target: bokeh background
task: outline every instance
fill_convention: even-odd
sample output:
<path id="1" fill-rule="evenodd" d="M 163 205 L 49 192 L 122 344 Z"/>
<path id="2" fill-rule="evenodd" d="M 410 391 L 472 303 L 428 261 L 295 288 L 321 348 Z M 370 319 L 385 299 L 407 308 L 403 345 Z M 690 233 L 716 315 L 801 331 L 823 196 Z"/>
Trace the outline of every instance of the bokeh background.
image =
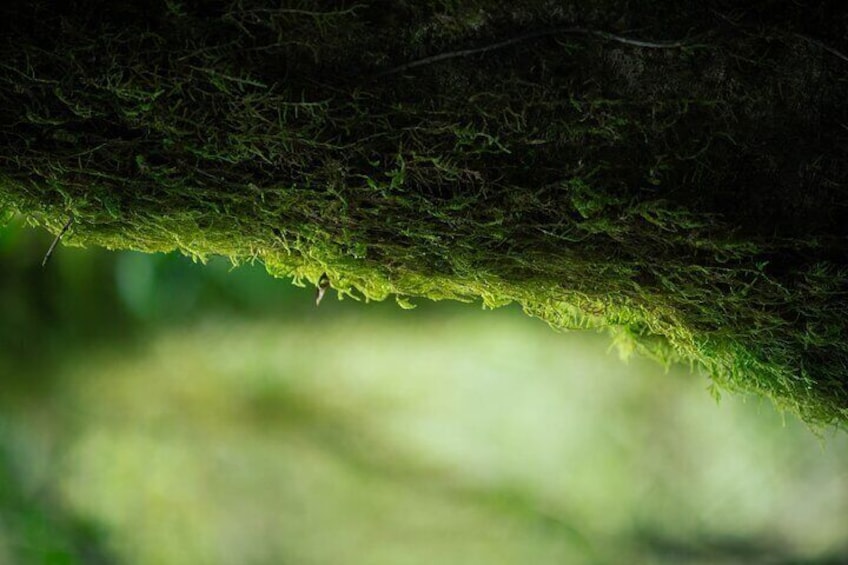
<path id="1" fill-rule="evenodd" d="M 514 308 L 486 311 L 478 304 L 422 304 L 408 312 L 391 303 L 367 304 L 329 294 L 317 309 L 313 290 L 269 277 L 260 264 L 235 267 L 221 258 L 201 265 L 179 255 L 150 255 L 60 246 L 45 270 L 39 265 L 52 237 L 13 219 L 0 233 L 0 564 L 271 564 L 848 563 L 848 434 L 821 429 L 816 433 L 761 399 L 724 394 L 718 402 L 707 378 L 685 367 L 662 367 L 647 359 L 622 360 L 606 334 L 558 333 Z"/>

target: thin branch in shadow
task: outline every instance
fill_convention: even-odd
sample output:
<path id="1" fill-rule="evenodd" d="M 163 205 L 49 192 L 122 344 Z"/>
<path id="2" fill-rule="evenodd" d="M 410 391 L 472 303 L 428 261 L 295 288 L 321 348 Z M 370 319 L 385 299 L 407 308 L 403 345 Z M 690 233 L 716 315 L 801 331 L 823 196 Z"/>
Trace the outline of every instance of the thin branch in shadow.
<path id="1" fill-rule="evenodd" d="M 655 42 L 629 38 L 598 30 L 593 30 L 580 27 L 563 27 L 543 30 L 526 33 L 506 40 L 475 48 L 441 53 L 397 66 L 382 72 L 377 76 L 385 76 L 400 73 L 407 70 L 451 59 L 470 56 L 504 48 L 519 43 L 542 37 L 564 34 L 573 34 L 594 36 L 610 41 L 638 47 L 657 49 L 673 49 L 689 46 L 691 42 L 685 41 Z"/>

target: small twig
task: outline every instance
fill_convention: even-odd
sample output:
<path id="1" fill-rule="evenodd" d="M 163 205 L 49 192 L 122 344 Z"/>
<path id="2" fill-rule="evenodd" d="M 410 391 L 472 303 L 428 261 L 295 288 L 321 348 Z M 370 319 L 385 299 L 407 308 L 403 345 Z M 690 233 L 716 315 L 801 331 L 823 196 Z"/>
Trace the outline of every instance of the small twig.
<path id="1" fill-rule="evenodd" d="M 316 11 L 297 9 L 273 8 L 258 8 L 244 11 L 239 13 L 246 14 L 266 14 L 272 16 L 283 14 L 309 16 L 318 18 L 323 17 L 353 15 L 357 9 L 367 7 L 363 4 L 358 4 L 346 9 L 334 11 Z"/>
<path id="2" fill-rule="evenodd" d="M 74 222 L 74 217 L 70 216 L 68 220 L 52 242 L 45 255 L 42 262 L 42 268 L 44 268 L 52 255 L 53 252 L 58 243 Z"/>
<path id="3" fill-rule="evenodd" d="M 260 88 L 267 89 L 267 85 L 261 82 L 249 79 L 234 77 L 217 71 L 213 69 L 206 68 L 189 65 L 190 69 L 194 70 L 235 83 L 239 85 L 246 85 Z"/>
<path id="4" fill-rule="evenodd" d="M 385 71 L 381 72 L 379 76 L 395 74 L 414 68 L 454 58 L 464 57 L 499 49 L 521 42 L 531 39 L 557 33 L 566 33 L 563 31 L 546 30 L 529 33 L 503 41 L 478 48 L 468 49 L 443 53 L 427 57 L 398 66 Z"/>
<path id="5" fill-rule="evenodd" d="M 531 32 L 499 42 L 476 48 L 447 52 L 427 57 L 398 66 L 382 72 L 377 76 L 383 76 L 400 73 L 410 69 L 450 59 L 470 56 L 504 48 L 515 44 L 542 37 L 563 34 L 569 34 L 592 35 L 606 40 L 639 47 L 658 49 L 672 49 L 688 46 L 689 42 L 684 41 L 662 42 L 654 42 L 628 38 L 603 31 L 589 29 L 578 27 L 566 27 Z"/>
<path id="6" fill-rule="evenodd" d="M 632 39 L 601 31 L 585 30 L 586 33 L 612 41 L 624 44 L 646 48 L 659 49 L 672 49 L 686 47 L 692 43 L 684 41 L 653 42 L 636 39 Z"/>
<path id="7" fill-rule="evenodd" d="M 796 33 L 795 32 L 795 36 L 832 54 L 844 61 L 848 63 L 848 56 L 837 50 L 831 47 L 820 41 L 802 34 Z"/>

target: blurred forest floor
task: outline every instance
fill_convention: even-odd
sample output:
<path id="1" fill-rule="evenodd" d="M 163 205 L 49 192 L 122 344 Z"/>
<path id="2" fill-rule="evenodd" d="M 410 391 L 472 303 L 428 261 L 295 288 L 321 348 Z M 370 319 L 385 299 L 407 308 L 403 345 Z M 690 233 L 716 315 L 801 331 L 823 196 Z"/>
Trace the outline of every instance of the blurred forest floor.
<path id="1" fill-rule="evenodd" d="M 232 269 L 224 260 L 198 266 L 184 257 L 59 248 L 46 270 L 39 265 L 51 237 L 15 224 L 0 231 L 0 380 L 0 563 L 110 564 L 431 563 L 844 563 L 848 558 L 848 439 L 844 433 L 817 436 L 794 418 L 777 414 L 766 400 L 726 396 L 717 404 L 708 392 L 709 380 L 679 367 L 665 369 L 643 358 L 622 362 L 605 336 L 589 333 L 561 334 L 511 308 L 484 312 L 474 305 L 421 303 L 413 312 L 385 303 L 366 305 L 329 296 L 317 310 L 312 292 L 269 277 L 260 265 Z"/>

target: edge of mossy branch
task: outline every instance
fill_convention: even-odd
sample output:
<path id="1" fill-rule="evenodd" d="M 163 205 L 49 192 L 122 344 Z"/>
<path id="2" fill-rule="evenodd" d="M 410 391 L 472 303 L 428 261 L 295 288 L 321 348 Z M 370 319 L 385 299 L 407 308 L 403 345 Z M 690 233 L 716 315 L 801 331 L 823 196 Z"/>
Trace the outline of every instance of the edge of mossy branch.
<path id="1" fill-rule="evenodd" d="M 321 237 L 279 245 L 250 238 L 233 238 L 231 234 L 200 230 L 184 235 L 185 225 L 173 218 L 162 220 L 155 229 L 144 225 L 123 225 L 120 229 L 88 231 L 85 227 L 72 227 L 62 240 L 62 245 L 148 252 L 178 252 L 202 264 L 212 255 L 227 257 L 235 266 L 248 262 L 260 261 L 272 277 L 290 279 L 297 286 L 316 285 L 323 274 L 327 274 L 340 300 L 346 298 L 368 302 L 394 298 L 401 308 L 414 308 L 414 299 L 480 302 L 484 308 L 492 309 L 516 303 L 530 316 L 538 318 L 557 331 L 578 330 L 606 331 L 623 360 L 634 354 L 651 358 L 666 368 L 674 363 L 683 363 L 711 378 L 710 392 L 718 401 L 722 391 L 738 394 L 754 393 L 769 398 L 779 410 L 797 415 L 817 432 L 831 426 L 844 429 L 848 420 L 848 409 L 823 402 L 815 393 L 815 382 L 776 362 L 764 362 L 755 351 L 732 339 L 699 336 L 660 305 L 652 307 L 650 297 L 637 303 L 620 297 L 591 297 L 578 292 L 568 292 L 544 280 L 509 282 L 489 274 L 467 272 L 462 276 L 448 277 L 392 268 L 339 253 L 335 245 Z M 44 213 L 25 215 L 28 225 L 43 227 L 56 235 L 66 220 L 59 216 Z M 5 218 L 11 217 L 12 209 L 7 204 Z"/>

